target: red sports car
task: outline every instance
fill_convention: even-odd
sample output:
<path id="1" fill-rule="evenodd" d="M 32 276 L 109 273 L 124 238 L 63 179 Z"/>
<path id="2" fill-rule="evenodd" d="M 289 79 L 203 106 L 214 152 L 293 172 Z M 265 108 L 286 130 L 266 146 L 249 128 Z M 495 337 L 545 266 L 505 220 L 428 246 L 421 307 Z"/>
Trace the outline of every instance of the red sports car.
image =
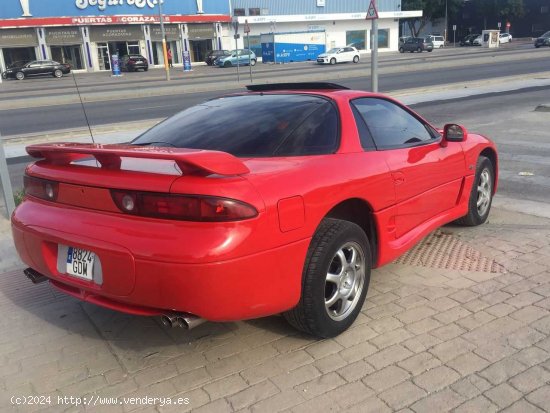
<path id="1" fill-rule="evenodd" d="M 161 315 L 165 324 L 191 327 L 205 320 L 222 321 L 246 319 L 281 313 L 296 328 L 319 337 L 333 337 L 348 328 L 361 310 L 368 288 L 371 269 L 394 260 L 437 227 L 455 220 L 466 225 L 479 225 L 487 219 L 497 184 L 497 152 L 494 144 L 483 136 L 467 133 L 463 127 L 451 123 L 439 131 L 407 107 L 383 95 L 351 90 L 329 83 L 250 85 L 249 91 L 214 99 L 183 111 L 144 133 L 128 145 L 60 144 L 31 145 L 26 151 L 39 160 L 27 167 L 25 179 L 26 198 L 12 216 L 13 237 L 22 260 L 30 266 L 25 274 L 35 282 L 48 281 L 61 291 L 101 306 L 137 315 Z"/>

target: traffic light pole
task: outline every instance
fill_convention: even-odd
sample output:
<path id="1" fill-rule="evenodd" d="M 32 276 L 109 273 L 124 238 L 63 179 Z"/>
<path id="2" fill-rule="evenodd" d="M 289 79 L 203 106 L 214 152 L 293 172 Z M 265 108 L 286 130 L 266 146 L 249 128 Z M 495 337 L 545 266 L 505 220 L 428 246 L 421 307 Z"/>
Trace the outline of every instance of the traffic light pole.
<path id="1" fill-rule="evenodd" d="M 158 2 L 159 6 L 159 14 L 161 31 L 164 62 L 166 78 L 167 81 L 170 81 L 170 73 L 169 66 L 167 49 L 164 22 L 163 14 L 162 9 L 162 0 Z"/>

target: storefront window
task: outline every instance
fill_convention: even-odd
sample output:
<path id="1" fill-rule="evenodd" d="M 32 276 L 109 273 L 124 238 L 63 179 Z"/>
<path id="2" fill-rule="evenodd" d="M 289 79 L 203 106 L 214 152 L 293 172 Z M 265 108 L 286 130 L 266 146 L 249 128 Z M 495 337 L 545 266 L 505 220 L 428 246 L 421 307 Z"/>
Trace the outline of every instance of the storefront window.
<path id="1" fill-rule="evenodd" d="M 97 45 L 99 69 L 102 70 L 109 70 L 111 69 L 109 48 L 107 44 L 108 43 L 98 43 Z"/>
<path id="2" fill-rule="evenodd" d="M 212 40 L 208 39 L 209 40 L 190 40 L 191 58 L 193 62 L 202 62 L 205 60 L 206 56 L 211 49 L 212 51 Z"/>
<path id="3" fill-rule="evenodd" d="M 388 48 L 389 46 L 389 29 L 379 29 L 378 32 L 378 48 Z M 372 31 L 371 34 L 371 43 L 370 48 L 372 48 Z"/>
<path id="4" fill-rule="evenodd" d="M 216 35 L 214 25 L 212 24 L 193 24 L 188 26 L 188 31 L 190 51 L 192 61 L 199 62 L 204 61 L 208 52 L 212 49 Z"/>
<path id="5" fill-rule="evenodd" d="M 346 45 L 354 47 L 360 50 L 366 50 L 366 42 L 367 30 L 359 30 L 357 31 L 346 31 Z"/>
<path id="6" fill-rule="evenodd" d="M 50 47 L 52 60 L 63 63 L 67 63 L 71 65 L 71 68 L 75 70 L 84 69 L 82 55 L 81 45 L 70 45 L 66 46 L 54 46 Z"/>
<path id="7" fill-rule="evenodd" d="M 247 48 L 253 51 L 256 55 L 256 56 L 261 57 L 262 55 L 261 36 L 259 35 L 255 35 L 257 36 L 245 36 L 244 40 L 246 48 Z M 249 45 L 248 47 L 248 43 L 249 41 Z"/>
<path id="8" fill-rule="evenodd" d="M 378 32 L 378 47 L 381 48 L 388 48 L 389 46 L 389 30 L 387 29 L 379 29 Z"/>
<path id="9" fill-rule="evenodd" d="M 36 60 L 36 46 L 38 46 L 38 41 L 36 31 L 35 29 L 2 29 L 0 32 L 0 47 L 2 50 L 5 65 L 9 65 L 15 62 L 23 61 Z"/>
<path id="10" fill-rule="evenodd" d="M 6 67 L 10 65 L 15 62 L 22 61 L 27 61 L 36 60 L 36 53 L 34 47 L 17 47 L 15 48 L 2 48 L 4 60 Z"/>
<path id="11" fill-rule="evenodd" d="M 127 45 L 128 54 L 135 54 L 139 55 L 140 53 L 140 46 L 139 42 L 128 42 Z"/>
<path id="12" fill-rule="evenodd" d="M 152 41 L 153 49 L 153 60 L 152 64 L 157 65 L 164 65 L 164 59 L 162 41 Z M 176 41 L 168 41 L 167 44 L 167 49 L 170 49 L 172 53 L 172 63 L 177 64 L 182 62 L 182 58 L 180 55 L 180 50 L 178 49 L 178 45 Z"/>
<path id="13" fill-rule="evenodd" d="M 80 28 L 76 27 L 64 27 L 62 28 L 49 28 L 45 29 L 45 40 L 50 49 L 50 53 L 53 60 L 56 61 L 70 64 L 73 69 L 85 69 L 84 64 L 82 50 L 82 45 L 83 41 Z"/>

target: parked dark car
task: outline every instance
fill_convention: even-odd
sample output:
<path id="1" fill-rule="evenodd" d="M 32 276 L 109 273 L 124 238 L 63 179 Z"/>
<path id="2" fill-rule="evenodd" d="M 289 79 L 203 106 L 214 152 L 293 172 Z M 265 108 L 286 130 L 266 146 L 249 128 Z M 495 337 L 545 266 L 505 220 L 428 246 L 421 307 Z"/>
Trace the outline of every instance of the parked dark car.
<path id="1" fill-rule="evenodd" d="M 534 45 L 537 49 L 538 48 L 542 46 L 550 46 L 550 31 L 548 31 L 541 36 L 536 39 L 534 43 Z"/>
<path id="2" fill-rule="evenodd" d="M 419 52 L 425 51 L 432 52 L 433 48 L 434 48 L 433 44 L 429 38 L 418 38 L 412 37 L 405 40 L 405 42 L 400 44 L 399 49 L 400 52 L 403 53 L 406 51 L 408 51 L 412 53 L 416 51 Z"/>
<path id="3" fill-rule="evenodd" d="M 215 65 L 214 61 L 220 57 L 223 57 L 230 56 L 231 52 L 227 50 L 211 50 L 207 55 L 205 59 L 205 63 L 210 66 Z"/>
<path id="4" fill-rule="evenodd" d="M 124 55 L 121 60 L 120 63 L 121 70 L 130 72 L 139 70 L 148 71 L 149 66 L 148 61 L 144 56 L 140 55 Z"/>
<path id="5" fill-rule="evenodd" d="M 51 60 L 36 60 L 32 61 L 23 61 L 15 62 L 8 66 L 6 70 L 1 74 L 3 79 L 11 78 L 21 80 L 31 76 L 50 75 L 60 79 L 65 74 L 70 73 L 71 68 L 69 64 L 56 62 Z"/>
<path id="6" fill-rule="evenodd" d="M 470 34 L 466 36 L 461 40 L 460 45 L 463 46 L 474 46 L 474 40 L 480 36 L 482 36 L 478 33 L 474 34 Z"/>

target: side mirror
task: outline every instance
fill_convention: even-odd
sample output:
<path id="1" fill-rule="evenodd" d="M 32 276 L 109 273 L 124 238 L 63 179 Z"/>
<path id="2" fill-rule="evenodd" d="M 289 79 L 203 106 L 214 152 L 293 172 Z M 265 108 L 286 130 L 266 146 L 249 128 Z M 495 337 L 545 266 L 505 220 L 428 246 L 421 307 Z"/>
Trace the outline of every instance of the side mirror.
<path id="1" fill-rule="evenodd" d="M 462 142 L 466 140 L 467 136 L 467 131 L 463 126 L 455 124 L 445 124 L 443 132 L 443 142 Z"/>

